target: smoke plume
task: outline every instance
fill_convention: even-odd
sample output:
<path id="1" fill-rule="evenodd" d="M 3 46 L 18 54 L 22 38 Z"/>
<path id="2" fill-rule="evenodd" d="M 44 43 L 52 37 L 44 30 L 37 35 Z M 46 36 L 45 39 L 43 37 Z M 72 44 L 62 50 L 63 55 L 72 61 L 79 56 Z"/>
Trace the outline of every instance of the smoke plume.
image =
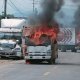
<path id="1" fill-rule="evenodd" d="M 73 0 L 71 1 L 75 3 L 80 2 L 80 0 Z"/>
<path id="2" fill-rule="evenodd" d="M 48 24 L 49 24 L 53 21 L 55 12 L 59 11 L 61 7 L 63 4 L 63 0 L 43 0 L 41 4 L 42 11 L 39 16 L 41 23 Z"/>
<path id="3" fill-rule="evenodd" d="M 63 5 L 63 0 L 42 0 L 41 5 L 42 11 L 38 14 L 32 17 L 31 17 L 30 21 L 30 25 L 32 25 L 32 28 L 30 34 L 30 41 L 31 41 L 36 44 L 36 45 L 45 43 L 46 44 L 45 42 L 49 43 L 50 40 L 50 43 L 53 38 L 54 41 L 57 40 L 57 35 L 59 31 L 58 24 L 55 22 L 54 17 L 56 12 L 60 10 L 62 5 Z"/>
<path id="4" fill-rule="evenodd" d="M 77 8 L 77 9 L 75 13 L 74 17 L 75 21 L 74 19 L 74 25 L 75 23 L 76 27 L 79 27 L 80 25 L 80 0 L 71 0 L 76 4 Z"/>
<path id="5" fill-rule="evenodd" d="M 51 24 L 54 20 L 54 14 L 61 9 L 62 6 L 64 2 L 62 1 L 64 0 L 42 0 L 41 4 L 41 8 L 42 10 L 38 15 L 34 16 L 33 15 L 29 21 L 30 25 L 44 24 L 49 25 L 47 24 Z"/>

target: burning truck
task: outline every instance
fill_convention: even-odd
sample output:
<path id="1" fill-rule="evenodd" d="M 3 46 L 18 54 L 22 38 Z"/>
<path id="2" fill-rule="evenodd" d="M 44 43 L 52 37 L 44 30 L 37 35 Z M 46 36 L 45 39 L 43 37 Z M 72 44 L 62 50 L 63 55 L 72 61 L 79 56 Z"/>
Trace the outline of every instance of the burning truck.
<path id="1" fill-rule="evenodd" d="M 57 35 L 59 31 L 59 27 L 55 20 L 53 19 L 54 17 L 54 13 L 59 10 L 62 4 L 63 0 L 43 0 L 42 5 L 41 3 L 42 11 L 42 12 L 31 20 L 30 19 L 30 23 L 29 21 L 30 25 L 23 28 L 23 32 L 22 43 L 22 50 L 25 60 L 25 62 L 29 62 L 28 61 L 32 62 L 47 61 L 52 64 L 55 63 L 55 59 L 58 57 L 58 53 L 57 40 Z M 44 3 L 45 1 L 45 5 Z"/>
<path id="2" fill-rule="evenodd" d="M 58 30 L 57 26 L 56 28 L 45 26 L 46 27 L 41 26 L 43 27 L 37 27 L 36 29 L 27 27 L 24 27 L 23 32 L 23 38 L 22 42 L 23 46 L 23 52 L 26 63 L 28 61 L 34 62 L 32 61 L 38 61 L 36 60 L 41 61 L 48 61 L 50 63 L 55 63 L 55 59 L 58 57 L 58 53 L 57 40 L 57 34 Z"/>

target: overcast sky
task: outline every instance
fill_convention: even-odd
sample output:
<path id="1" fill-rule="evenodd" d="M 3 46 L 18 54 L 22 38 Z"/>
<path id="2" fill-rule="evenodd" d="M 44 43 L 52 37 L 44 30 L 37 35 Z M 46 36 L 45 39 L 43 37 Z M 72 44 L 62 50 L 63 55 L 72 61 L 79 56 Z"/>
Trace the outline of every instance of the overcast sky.
<path id="1" fill-rule="evenodd" d="M 14 14 L 15 16 L 19 16 L 23 17 L 24 16 L 25 17 L 29 15 L 29 14 L 33 12 L 33 3 L 32 5 L 33 1 L 34 0 L 6 0 L 8 1 L 7 4 L 7 13 L 10 14 Z M 63 22 L 61 23 L 67 23 L 65 24 L 69 23 L 68 24 L 72 22 L 74 20 L 73 16 L 74 17 L 75 12 L 77 9 L 77 7 L 75 3 L 72 3 L 72 0 L 65 0 L 65 4 L 64 5 L 60 11 L 63 11 L 65 15 L 64 19 L 60 18 L 58 19 L 61 21 Z M 0 0 L 0 13 L 1 15 L 4 10 L 4 0 Z M 36 7 L 39 13 L 40 7 L 40 1 L 42 0 L 35 0 L 35 9 Z M 68 19 L 68 20 L 67 21 L 67 19 Z"/>
<path id="2" fill-rule="evenodd" d="M 33 3 L 33 0 L 7 0 L 7 13 L 10 13 L 10 14 L 20 15 L 20 16 L 25 16 L 33 11 L 33 4 L 32 3 Z M 75 8 L 74 6 L 72 6 L 72 5 L 74 5 L 74 4 L 72 4 L 71 0 L 65 0 L 65 6 L 63 7 L 70 8 L 70 7 Z M 0 0 L 0 14 L 2 14 L 3 11 L 4 11 L 4 0 Z M 40 5 L 40 2 L 41 0 L 35 0 L 35 8 L 37 8 L 38 12 L 40 7 L 39 5 Z M 15 8 L 16 5 L 17 9 Z M 71 5 L 71 6 L 70 5 Z M 17 10 L 18 9 L 18 10 Z"/>
<path id="3" fill-rule="evenodd" d="M 33 11 L 33 4 L 32 4 L 33 3 L 33 0 L 7 0 L 7 13 L 10 13 L 10 14 L 16 14 L 16 15 L 25 16 Z M 4 0 L 0 0 L 0 14 L 2 14 L 3 11 L 4 11 Z M 39 8 L 38 6 L 39 6 L 39 2 L 40 0 L 35 0 L 35 8 Z M 16 8 L 15 7 L 16 6 Z M 16 8 L 18 8 L 16 9 Z M 17 10 L 17 9 L 19 9 Z"/>

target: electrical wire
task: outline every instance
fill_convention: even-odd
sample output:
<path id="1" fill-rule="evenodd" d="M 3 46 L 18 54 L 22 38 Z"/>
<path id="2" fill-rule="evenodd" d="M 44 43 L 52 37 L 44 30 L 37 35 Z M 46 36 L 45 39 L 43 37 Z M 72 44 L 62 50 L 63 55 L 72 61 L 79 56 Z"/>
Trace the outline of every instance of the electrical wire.
<path id="1" fill-rule="evenodd" d="M 13 6 L 8 2 L 8 5 L 15 10 Z M 27 19 L 27 17 L 23 16 L 25 17 L 14 17 L 16 18 L 20 18 L 23 19 L 21 18 Z"/>
<path id="2" fill-rule="evenodd" d="M 13 10 L 14 7 L 8 2 L 8 4 Z M 14 9 L 14 10 L 15 10 L 16 9 Z"/>
<path id="3" fill-rule="evenodd" d="M 9 4 L 13 8 L 12 5 L 14 6 L 14 7 L 21 15 L 24 16 L 24 15 L 15 5 L 11 0 L 9 0 L 11 4 Z M 13 4 L 11 5 L 11 4 Z"/>
<path id="4" fill-rule="evenodd" d="M 2 6 L 0 9 L 1 11 L 3 9 L 4 3 L 3 1 Z"/>

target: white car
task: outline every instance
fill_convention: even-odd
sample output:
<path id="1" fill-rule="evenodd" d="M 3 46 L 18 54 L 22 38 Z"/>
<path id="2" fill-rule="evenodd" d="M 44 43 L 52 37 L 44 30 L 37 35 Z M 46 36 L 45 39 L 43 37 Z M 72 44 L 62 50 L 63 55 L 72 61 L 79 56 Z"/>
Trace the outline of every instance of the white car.
<path id="1" fill-rule="evenodd" d="M 21 48 L 15 41 L 7 40 L 4 40 L 0 41 L 0 56 L 2 57 L 15 58 L 21 58 L 22 57 Z"/>

